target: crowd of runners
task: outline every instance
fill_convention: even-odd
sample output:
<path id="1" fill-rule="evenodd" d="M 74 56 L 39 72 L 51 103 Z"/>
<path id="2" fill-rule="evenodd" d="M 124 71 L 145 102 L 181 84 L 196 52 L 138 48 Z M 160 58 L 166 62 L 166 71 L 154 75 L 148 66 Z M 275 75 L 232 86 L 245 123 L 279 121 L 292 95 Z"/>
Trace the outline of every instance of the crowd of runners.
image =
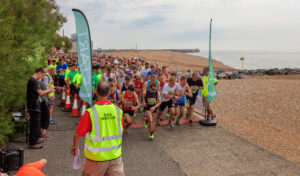
<path id="1" fill-rule="evenodd" d="M 145 128 L 149 128 L 149 139 L 154 139 L 155 126 L 159 126 L 161 121 L 163 121 L 163 112 L 168 117 L 169 125 L 172 129 L 177 125 L 182 125 L 180 120 L 185 115 L 191 124 L 194 110 L 194 105 L 198 94 L 203 94 L 203 105 L 207 110 L 209 118 L 213 119 L 215 116 L 207 101 L 208 77 L 208 68 L 203 69 L 204 76 L 202 81 L 198 72 L 193 72 L 191 77 L 177 75 L 175 71 L 169 74 L 167 70 L 170 67 L 166 65 L 160 67 L 157 63 L 151 63 L 139 58 L 121 58 L 105 54 L 94 54 L 92 58 L 92 73 L 93 95 L 93 104 L 97 103 L 97 97 L 95 93 L 95 89 L 97 84 L 102 81 L 106 81 L 110 87 L 110 92 L 107 99 L 119 107 L 123 110 L 124 124 L 125 133 L 128 133 L 128 129 L 132 124 L 136 113 L 142 113 L 143 119 L 145 123 Z M 77 54 L 64 54 L 56 53 L 49 56 L 47 67 L 56 69 L 54 80 L 54 85 L 62 89 L 68 90 L 73 98 L 76 93 L 78 95 L 82 83 L 80 69 L 77 58 Z M 175 120 L 175 124 L 171 122 Z M 217 79 L 214 83 L 217 84 Z M 79 104 L 81 102 L 79 97 Z"/>

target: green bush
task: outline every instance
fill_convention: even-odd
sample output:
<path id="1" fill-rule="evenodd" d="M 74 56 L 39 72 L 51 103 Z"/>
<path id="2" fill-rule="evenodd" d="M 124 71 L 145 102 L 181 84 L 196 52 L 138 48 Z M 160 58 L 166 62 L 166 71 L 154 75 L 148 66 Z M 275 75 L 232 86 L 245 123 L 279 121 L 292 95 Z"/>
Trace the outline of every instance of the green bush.
<path id="1" fill-rule="evenodd" d="M 0 146 L 7 142 L 10 136 L 14 131 L 14 124 L 12 120 L 11 112 L 15 111 L 22 105 L 26 104 L 26 91 L 27 81 L 33 73 L 36 67 L 41 66 L 44 62 L 46 54 L 50 50 L 54 43 L 54 36 L 56 32 L 66 20 L 60 13 L 55 1 L 51 0 L 1 0 L 0 13 L 0 84 L 1 82 L 0 91 Z"/>

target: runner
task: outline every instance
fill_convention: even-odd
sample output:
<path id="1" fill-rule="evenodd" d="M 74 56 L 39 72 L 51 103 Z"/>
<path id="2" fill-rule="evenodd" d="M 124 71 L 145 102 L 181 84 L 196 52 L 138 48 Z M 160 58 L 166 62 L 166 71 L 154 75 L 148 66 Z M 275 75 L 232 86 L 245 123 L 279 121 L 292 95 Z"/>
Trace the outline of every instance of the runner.
<path id="1" fill-rule="evenodd" d="M 69 89 L 72 96 L 73 98 L 76 91 L 76 89 L 74 85 L 73 84 L 73 80 L 74 76 L 79 72 L 77 71 L 76 70 L 76 66 L 77 65 L 74 64 L 70 65 L 70 73 L 69 71 L 67 79 L 67 83 L 68 91 Z"/>
<path id="2" fill-rule="evenodd" d="M 56 68 L 57 74 L 58 72 L 58 76 L 59 82 L 58 80 L 59 84 L 59 87 L 63 87 L 65 85 L 64 78 L 65 71 L 68 67 L 69 66 L 65 63 L 64 63 L 63 59 L 60 59 L 58 64 Z"/>
<path id="3" fill-rule="evenodd" d="M 170 112 L 169 122 L 169 126 L 173 128 L 175 127 L 173 123 L 172 122 L 175 111 L 174 107 L 173 100 L 174 99 L 178 101 L 180 101 L 179 100 L 178 96 L 175 96 L 174 93 L 177 87 L 177 85 L 175 82 L 174 78 L 170 78 L 169 82 L 165 84 L 165 85 L 162 92 L 163 96 L 162 97 L 162 102 L 160 106 L 159 105 L 159 110 L 157 116 L 157 125 L 160 125 L 160 118 L 159 118 L 167 106 Z"/>
<path id="4" fill-rule="evenodd" d="M 177 78 L 177 74 L 178 73 L 175 72 L 171 73 L 171 78 L 175 78 L 174 79 L 177 85 L 179 83 L 179 79 Z M 179 115 L 178 114 L 178 108 L 175 108 L 175 116 Z M 169 111 L 166 113 L 167 114 L 165 115 L 169 117 L 170 113 L 169 115 Z"/>
<path id="5" fill-rule="evenodd" d="M 136 74 L 140 74 L 140 72 L 138 70 L 136 65 L 133 65 L 132 68 L 132 73 L 131 71 L 133 78 Z"/>
<path id="6" fill-rule="evenodd" d="M 177 74 L 178 73 L 174 72 L 172 74 L 171 72 L 171 77 L 174 78 L 175 82 L 178 83 L 179 83 L 179 80 L 177 78 Z"/>
<path id="7" fill-rule="evenodd" d="M 170 66 L 163 66 L 162 68 L 162 72 L 164 76 L 164 80 L 167 82 L 169 80 L 169 76 L 167 72 L 167 68 Z"/>
<path id="8" fill-rule="evenodd" d="M 134 91 L 134 87 L 133 85 L 129 85 L 128 90 L 124 91 L 122 94 L 122 107 L 124 119 L 125 119 L 124 124 L 125 133 L 128 133 L 128 127 L 132 124 L 134 113 L 134 111 L 140 107 L 140 102 L 139 102 L 137 94 Z M 133 105 L 136 104 L 136 106 Z"/>
<path id="9" fill-rule="evenodd" d="M 121 101 L 121 94 L 120 92 L 116 87 L 113 79 L 110 78 L 108 81 L 108 83 L 110 87 L 110 91 L 108 95 L 108 98 L 107 99 L 111 101 L 111 103 L 115 104 L 115 105 L 119 106 L 119 104 Z"/>
<path id="10" fill-rule="evenodd" d="M 158 91 L 160 92 L 161 100 L 163 95 L 162 92 L 163 88 L 166 83 L 162 74 L 159 74 L 158 76 L 158 80 L 160 83 L 160 88 L 159 86 Z M 160 121 L 163 121 L 163 117 L 161 116 L 159 116 Z"/>
<path id="11" fill-rule="evenodd" d="M 100 82 L 99 78 L 98 74 L 99 76 L 99 67 L 100 66 L 96 65 L 92 67 L 93 71 L 92 74 L 92 78 L 93 94 L 93 104 L 95 104 L 97 100 L 96 91 L 96 87 L 99 82 Z"/>
<path id="12" fill-rule="evenodd" d="M 78 68 L 78 73 L 74 76 L 73 81 L 73 85 L 75 86 L 76 94 L 79 95 L 80 87 L 81 87 L 82 80 L 81 71 L 80 73 L 80 68 Z M 81 105 L 81 100 L 80 96 L 78 96 L 78 104 Z"/>
<path id="13" fill-rule="evenodd" d="M 157 87 L 158 89 L 160 86 L 160 82 L 156 79 L 156 75 L 153 74 L 147 77 L 151 78 L 150 79 L 144 83 L 143 87 L 143 91 L 149 90 L 150 89 L 150 85 L 153 84 L 155 84 Z"/>
<path id="14" fill-rule="evenodd" d="M 186 96 L 188 97 L 192 97 L 192 93 L 189 86 L 188 87 L 187 81 L 185 76 L 181 76 L 180 79 L 180 83 L 178 85 L 176 90 L 175 91 L 175 96 L 176 94 L 179 98 L 179 101 L 174 100 L 175 106 L 176 109 L 179 106 L 180 113 L 179 114 L 176 123 L 177 125 L 181 125 L 180 119 L 184 114 L 185 108 L 185 104 Z"/>
<path id="15" fill-rule="evenodd" d="M 146 62 L 145 67 L 140 70 L 142 71 L 140 71 L 143 77 L 144 82 L 146 82 L 147 78 L 147 76 L 148 72 L 152 69 L 149 68 L 149 64 L 150 63 Z"/>
<path id="16" fill-rule="evenodd" d="M 104 74 L 106 72 L 106 67 L 104 65 L 101 65 L 101 64 L 100 65 L 96 65 L 101 68 L 100 69 L 101 70 L 100 73 L 101 73 L 101 79 L 100 80 L 102 80 L 102 78 L 104 76 Z M 99 75 L 98 78 L 99 78 Z M 100 65 L 101 65 L 101 66 Z"/>
<path id="17" fill-rule="evenodd" d="M 131 84 L 131 80 L 130 76 L 126 76 L 125 78 L 125 82 L 123 82 L 122 86 L 120 88 L 121 93 L 124 93 L 122 92 L 127 91 L 128 87 L 133 84 Z"/>
<path id="18" fill-rule="evenodd" d="M 192 123 L 192 117 L 194 109 L 194 104 L 195 104 L 198 93 L 200 91 L 203 89 L 203 83 L 197 72 L 193 72 L 192 77 L 190 78 L 188 78 L 187 82 L 191 89 L 191 91 L 193 95 L 192 97 L 186 97 L 189 105 L 188 108 L 186 116 L 186 119 L 189 119 L 189 123 Z"/>
<path id="19" fill-rule="evenodd" d="M 147 76 L 152 75 L 156 75 L 157 74 L 156 69 L 157 68 L 153 65 L 151 65 L 150 68 L 150 70 L 147 74 Z"/>
<path id="20" fill-rule="evenodd" d="M 65 71 L 64 74 L 64 80 L 65 84 L 64 84 L 66 89 L 68 90 L 67 84 L 68 76 L 68 75 L 70 71 L 69 66 L 73 64 L 69 63 L 68 63 L 67 67 L 68 66 Z"/>
<path id="21" fill-rule="evenodd" d="M 142 97 L 142 83 L 141 79 L 140 81 L 141 77 L 139 73 L 136 73 L 133 80 L 132 81 L 135 88 L 135 91 L 138 96 L 140 102 L 142 99 L 141 99 Z M 141 112 L 140 107 L 138 110 L 139 114 Z"/>
<path id="22" fill-rule="evenodd" d="M 145 92 L 143 92 L 143 104 L 144 108 L 146 111 L 146 115 L 147 119 L 145 121 L 145 128 L 147 128 L 149 123 L 150 127 L 149 130 L 150 132 L 149 140 L 154 139 L 154 133 L 153 135 L 155 128 L 153 127 L 155 127 L 153 118 L 155 113 L 157 112 L 157 110 L 161 103 L 160 93 L 157 89 L 157 85 L 153 84 L 149 87 L 151 88 Z"/>
<path id="23" fill-rule="evenodd" d="M 123 70 L 120 70 L 118 75 L 117 76 L 117 87 L 118 89 L 122 86 L 125 81 L 125 77 L 124 72 Z"/>
<path id="24" fill-rule="evenodd" d="M 114 73 L 113 74 L 111 68 L 109 65 L 106 69 L 106 73 L 102 74 L 105 75 L 103 77 L 105 82 L 106 81 L 107 82 L 109 78 L 113 79 L 116 84 L 116 81 Z"/>
<path id="25" fill-rule="evenodd" d="M 166 81 L 163 74 L 158 74 L 158 81 L 160 82 L 160 86 L 158 90 L 161 92 L 166 82 Z"/>

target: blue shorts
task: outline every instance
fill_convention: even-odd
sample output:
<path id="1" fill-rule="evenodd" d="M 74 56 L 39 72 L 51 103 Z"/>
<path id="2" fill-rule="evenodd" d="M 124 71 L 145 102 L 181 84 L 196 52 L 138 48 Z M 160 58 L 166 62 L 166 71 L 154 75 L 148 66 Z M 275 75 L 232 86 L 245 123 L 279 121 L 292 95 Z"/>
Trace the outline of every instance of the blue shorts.
<path id="1" fill-rule="evenodd" d="M 193 96 L 191 97 L 186 96 L 187 100 L 189 104 L 190 106 L 191 104 L 191 106 L 195 104 L 197 96 L 197 94 L 193 94 Z"/>
<path id="2" fill-rule="evenodd" d="M 185 101 L 186 97 L 184 96 L 180 96 L 179 99 L 181 100 L 178 101 L 174 99 L 174 104 L 177 105 L 184 106 L 185 105 Z"/>
<path id="3" fill-rule="evenodd" d="M 54 105 L 55 101 L 55 98 L 53 97 L 51 97 L 49 101 L 50 106 L 51 105 Z"/>

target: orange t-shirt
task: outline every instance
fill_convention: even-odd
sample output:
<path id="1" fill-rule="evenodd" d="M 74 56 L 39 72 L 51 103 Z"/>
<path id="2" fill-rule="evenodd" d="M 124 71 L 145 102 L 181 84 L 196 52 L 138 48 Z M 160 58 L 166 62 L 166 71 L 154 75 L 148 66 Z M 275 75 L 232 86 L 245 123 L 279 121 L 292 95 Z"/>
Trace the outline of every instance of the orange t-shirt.
<path id="1" fill-rule="evenodd" d="M 45 176 L 42 172 L 41 173 L 42 165 L 40 161 L 35 161 L 37 162 L 30 163 L 21 167 L 18 172 L 13 176 Z"/>

